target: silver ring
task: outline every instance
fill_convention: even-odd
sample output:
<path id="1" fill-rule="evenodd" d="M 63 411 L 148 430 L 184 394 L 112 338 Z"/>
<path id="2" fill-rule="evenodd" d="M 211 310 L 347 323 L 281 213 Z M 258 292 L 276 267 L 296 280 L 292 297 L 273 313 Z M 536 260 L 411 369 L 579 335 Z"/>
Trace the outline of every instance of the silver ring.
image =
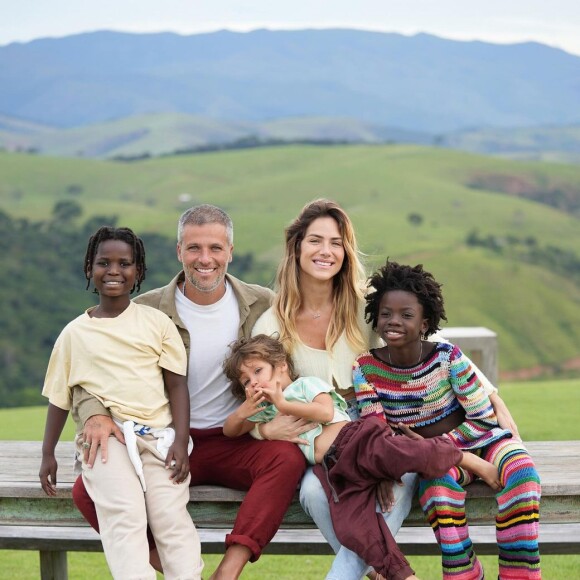
<path id="1" fill-rule="evenodd" d="M 90 443 L 86 442 L 85 440 L 82 444 L 82 447 L 85 449 L 89 449 L 91 447 Z"/>

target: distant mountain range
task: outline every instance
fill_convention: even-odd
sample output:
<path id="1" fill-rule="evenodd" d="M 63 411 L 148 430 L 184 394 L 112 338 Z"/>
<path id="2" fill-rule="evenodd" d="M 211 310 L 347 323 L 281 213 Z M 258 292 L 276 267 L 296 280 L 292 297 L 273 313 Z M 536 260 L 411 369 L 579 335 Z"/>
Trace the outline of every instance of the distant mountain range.
<path id="1" fill-rule="evenodd" d="M 420 134 L 433 135 L 481 127 L 514 127 L 580 124 L 580 57 L 536 43 L 505 45 L 447 40 L 424 34 L 412 36 L 338 29 L 330 30 L 227 32 L 191 35 L 100 32 L 0 46 L 0 114 L 20 120 L 20 132 L 26 132 L 26 121 L 59 129 L 98 124 L 121 118 L 158 113 L 180 113 L 236 123 L 263 123 L 276 119 L 325 117 L 349 119 L 374 127 L 397 128 Z"/>
<path id="2" fill-rule="evenodd" d="M 179 113 L 158 113 L 137 116 L 91 125 L 61 129 L 0 115 L 0 147 L 12 151 L 26 151 L 44 154 L 74 157 L 137 157 L 145 155 L 157 156 L 177 152 L 189 152 L 201 149 L 243 146 L 281 142 L 356 143 L 400 143 L 433 144 L 434 137 L 428 134 L 383 127 L 349 118 L 311 117 L 279 119 L 262 122 L 231 122 Z"/>

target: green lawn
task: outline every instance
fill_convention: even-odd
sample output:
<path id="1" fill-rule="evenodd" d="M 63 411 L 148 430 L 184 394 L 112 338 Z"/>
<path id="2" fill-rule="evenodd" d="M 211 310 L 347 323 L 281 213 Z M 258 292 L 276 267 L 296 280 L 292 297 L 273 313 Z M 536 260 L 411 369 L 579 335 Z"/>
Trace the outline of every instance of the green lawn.
<path id="1" fill-rule="evenodd" d="M 580 430 L 577 419 L 577 410 L 580 406 L 580 378 L 571 380 L 515 383 L 501 385 L 501 393 L 516 419 L 523 438 L 529 440 L 565 440 L 580 439 Z M 265 556 L 256 563 L 248 566 L 242 576 L 243 580 L 316 580 L 323 578 L 333 559 L 329 556 Z M 26 440 L 38 440 L 42 438 L 45 410 L 39 406 L 34 408 L 0 409 L 0 439 Z M 34 552 L 0 550 L 0 576 L 14 580 L 30 580 L 38 578 L 38 555 Z M 110 578 L 103 554 L 69 553 L 69 579 L 74 580 L 83 580 L 90 575 L 92 580 L 98 580 Z M 580 556 L 546 556 L 542 561 L 543 577 L 552 580 L 566 580 L 577 577 L 580 566 Z M 440 578 L 439 557 L 409 557 L 420 579 L 427 580 Z M 497 577 L 497 563 L 493 556 L 481 557 L 489 578 Z M 220 555 L 209 555 L 204 557 L 208 577 L 219 561 Z M 73 426 L 69 421 L 64 436 L 72 439 Z"/>
<path id="2" fill-rule="evenodd" d="M 257 562 L 247 566 L 242 575 L 242 580 L 321 580 L 329 569 L 332 561 L 332 556 L 264 556 Z M 38 578 L 38 557 L 36 553 L 20 551 L 0 551 L 0 565 L 3 578 L 14 580 L 34 580 Z M 68 555 L 69 569 L 69 580 L 85 580 L 90 576 L 91 580 L 111 580 L 103 553 L 81 553 L 73 552 Z M 578 577 L 579 556 L 547 556 L 542 560 L 543 577 L 549 580 L 568 580 Z M 441 577 L 438 557 L 410 557 L 409 559 L 419 578 L 423 580 L 433 580 Z M 481 559 L 487 573 L 486 577 L 491 578 L 497 577 L 497 568 L 496 557 L 484 556 Z M 205 566 L 204 578 L 208 578 L 219 562 L 220 557 L 216 555 L 204 556 Z"/>
<path id="3" fill-rule="evenodd" d="M 522 437 L 528 440 L 571 440 L 580 439 L 580 426 L 577 419 L 577 411 L 580 407 L 580 378 L 574 379 L 507 383 L 500 386 L 500 392 L 516 420 Z M 21 408 L 0 409 L 0 440 L 42 440 L 46 413 L 45 407 L 25 407 Z M 74 426 L 69 416 L 62 438 L 72 440 L 74 433 Z"/>

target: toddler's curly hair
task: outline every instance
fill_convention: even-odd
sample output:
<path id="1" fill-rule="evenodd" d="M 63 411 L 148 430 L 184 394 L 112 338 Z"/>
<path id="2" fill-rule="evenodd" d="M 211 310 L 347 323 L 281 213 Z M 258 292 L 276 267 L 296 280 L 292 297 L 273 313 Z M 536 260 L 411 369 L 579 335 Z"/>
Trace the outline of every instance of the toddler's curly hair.
<path id="1" fill-rule="evenodd" d="M 241 338 L 230 345 L 230 352 L 223 364 L 224 372 L 232 384 L 232 392 L 236 398 L 242 401 L 246 400 L 245 387 L 240 383 L 241 369 L 241 365 L 251 360 L 261 360 L 274 366 L 286 363 L 288 367 L 288 373 L 293 381 L 297 378 L 293 363 L 291 358 L 278 338 L 263 334 L 259 334 L 251 338 Z"/>

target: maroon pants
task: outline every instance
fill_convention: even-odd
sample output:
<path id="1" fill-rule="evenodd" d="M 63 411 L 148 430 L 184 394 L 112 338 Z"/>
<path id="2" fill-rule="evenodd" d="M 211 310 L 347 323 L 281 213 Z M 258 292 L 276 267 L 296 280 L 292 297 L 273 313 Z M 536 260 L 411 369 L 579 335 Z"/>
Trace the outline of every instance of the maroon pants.
<path id="1" fill-rule="evenodd" d="M 321 465 L 316 465 L 314 470 L 327 494 L 334 531 L 340 543 L 355 552 L 369 565 L 387 579 L 398 580 L 406 578 L 414 572 L 397 545 L 381 514 L 376 512 L 376 486 L 379 481 L 385 479 L 399 480 L 406 472 L 416 472 L 429 479 L 442 476 L 454 465 L 461 460 L 462 454 L 447 437 L 413 440 L 404 436 L 394 436 L 389 426 L 374 416 L 347 424 L 340 432 Z"/>
<path id="2" fill-rule="evenodd" d="M 190 433 L 195 445 L 190 456 L 191 485 L 213 484 L 248 491 L 239 509 L 232 532 L 226 536 L 226 547 L 237 543 L 249 548 L 252 553 L 251 561 L 258 560 L 262 550 L 274 536 L 293 497 L 305 469 L 305 459 L 296 444 L 280 441 L 258 441 L 247 435 L 237 438 L 224 437 L 221 427 L 203 430 L 191 429 Z M 98 522 L 94 505 L 84 486 L 83 479 L 78 477 L 73 488 L 73 500 L 80 511 L 93 528 L 98 529 Z"/>

